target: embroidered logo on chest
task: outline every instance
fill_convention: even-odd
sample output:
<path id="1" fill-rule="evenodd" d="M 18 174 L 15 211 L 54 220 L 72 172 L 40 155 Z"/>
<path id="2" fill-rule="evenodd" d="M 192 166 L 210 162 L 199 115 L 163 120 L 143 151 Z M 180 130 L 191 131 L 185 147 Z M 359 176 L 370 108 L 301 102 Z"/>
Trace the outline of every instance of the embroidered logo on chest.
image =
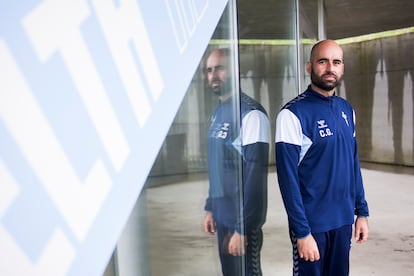
<path id="1" fill-rule="evenodd" d="M 319 120 L 317 121 L 319 132 L 320 137 L 323 137 L 321 138 L 332 136 L 334 134 L 330 129 L 327 124 L 325 120 Z"/>

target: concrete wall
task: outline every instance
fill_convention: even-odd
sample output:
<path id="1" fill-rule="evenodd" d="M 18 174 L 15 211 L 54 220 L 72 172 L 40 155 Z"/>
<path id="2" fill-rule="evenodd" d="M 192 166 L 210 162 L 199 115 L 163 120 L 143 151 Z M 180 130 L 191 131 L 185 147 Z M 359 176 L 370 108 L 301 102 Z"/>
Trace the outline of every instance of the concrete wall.
<path id="1" fill-rule="evenodd" d="M 343 94 L 353 105 L 357 113 L 357 132 L 359 140 L 360 156 L 362 160 L 414 166 L 414 140 L 413 136 L 414 116 L 413 110 L 414 98 L 413 82 L 414 78 L 414 53 L 413 49 L 414 43 L 414 33 L 344 45 L 346 74 L 344 80 Z"/>

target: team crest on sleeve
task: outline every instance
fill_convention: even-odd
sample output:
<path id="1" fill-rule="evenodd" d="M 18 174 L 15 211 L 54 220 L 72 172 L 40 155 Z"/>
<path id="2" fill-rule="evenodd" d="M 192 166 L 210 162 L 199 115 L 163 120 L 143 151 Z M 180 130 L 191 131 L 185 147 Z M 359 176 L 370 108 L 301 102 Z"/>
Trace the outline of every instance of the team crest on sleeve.
<path id="1" fill-rule="evenodd" d="M 341 114 L 343 119 L 344 119 L 348 127 L 349 125 L 349 124 L 346 113 L 343 111 L 342 110 L 342 114 Z"/>

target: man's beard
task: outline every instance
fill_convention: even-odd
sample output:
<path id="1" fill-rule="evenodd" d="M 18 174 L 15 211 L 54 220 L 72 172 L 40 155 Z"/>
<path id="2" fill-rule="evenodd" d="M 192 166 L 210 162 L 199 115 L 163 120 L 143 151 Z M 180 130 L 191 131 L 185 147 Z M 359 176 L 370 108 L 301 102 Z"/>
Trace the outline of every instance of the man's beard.
<path id="1" fill-rule="evenodd" d="M 229 80 L 225 81 L 220 81 L 220 85 L 214 87 L 210 85 L 210 88 L 213 93 L 218 96 L 222 96 L 228 94 L 232 91 L 232 82 Z"/>
<path id="2" fill-rule="evenodd" d="M 317 76 L 312 69 L 311 74 L 311 82 L 317 87 L 325 91 L 330 91 L 337 87 L 340 83 L 341 82 L 341 78 L 337 78 L 336 74 L 335 76 L 335 80 L 333 81 L 327 81 L 323 80 L 323 77 L 330 73 L 327 73 L 321 76 Z"/>

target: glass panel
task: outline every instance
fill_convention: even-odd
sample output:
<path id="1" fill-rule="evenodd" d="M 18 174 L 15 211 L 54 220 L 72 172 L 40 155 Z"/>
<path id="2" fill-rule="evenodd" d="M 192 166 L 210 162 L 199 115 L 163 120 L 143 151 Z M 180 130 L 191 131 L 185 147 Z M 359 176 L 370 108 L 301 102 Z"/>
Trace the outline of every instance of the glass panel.
<path id="1" fill-rule="evenodd" d="M 240 77 L 241 87 L 243 91 L 261 103 L 268 112 L 271 130 L 271 137 L 269 163 L 273 165 L 275 162 L 273 146 L 276 116 L 281 107 L 298 93 L 297 60 L 297 53 L 295 34 L 296 19 L 295 2 L 288 0 L 282 1 L 272 1 L 272 5 L 261 5 L 253 1 L 241 1 L 240 6 L 240 27 L 241 31 L 240 52 Z M 259 22 L 266 22 L 264 25 Z M 266 30 L 264 26 L 269 27 Z"/>
<path id="2" fill-rule="evenodd" d="M 302 1 L 298 0 L 299 6 L 299 23 L 298 34 L 300 43 L 299 46 L 299 62 L 298 67 L 299 73 L 300 89 L 299 93 L 303 92 L 307 87 L 310 83 L 310 75 L 306 73 L 305 65 L 308 60 L 309 62 L 311 48 L 318 39 L 318 1 Z"/>
<path id="3" fill-rule="evenodd" d="M 204 224 L 205 208 L 214 213 L 214 218 L 217 226 L 219 221 L 218 214 L 229 214 L 232 223 L 239 225 L 239 231 L 243 231 L 243 222 L 240 208 L 241 160 L 233 143 L 239 133 L 240 117 L 238 85 L 238 76 L 232 73 L 238 71 L 237 56 L 237 43 L 234 7 L 231 2 L 224 12 L 213 36 L 214 40 L 220 39 L 221 43 L 213 43 L 208 47 L 172 125 L 160 154 L 148 179 L 147 187 L 148 231 L 151 275 L 219 275 L 221 270 L 216 237 L 204 232 Z M 225 115 L 231 124 L 226 121 L 219 125 L 217 124 L 221 114 L 216 108 L 226 105 Z M 223 185 L 223 174 L 234 182 L 229 191 Z M 245 258 L 241 257 L 236 275 L 244 275 L 242 264 Z M 225 206 L 218 213 L 216 197 L 220 197 Z M 215 111 L 216 121 L 212 122 L 211 118 Z M 216 184 L 209 187 L 209 179 Z M 226 143 L 215 143 L 222 140 Z M 226 50 L 214 51 L 219 48 Z M 210 140 L 209 137 L 218 137 Z M 228 198 L 223 197 L 230 193 Z"/>
<path id="4" fill-rule="evenodd" d="M 224 13 L 208 46 L 162 146 L 143 191 L 119 241 L 114 257 L 119 270 L 135 271 L 137 275 L 220 275 L 222 271 L 220 254 L 229 251 L 228 241 L 241 236 L 248 236 L 247 253 L 254 253 L 261 250 L 261 267 L 264 275 L 280 271 L 280 264 L 274 260 L 274 247 L 270 242 L 271 226 L 262 229 L 267 210 L 267 193 L 268 163 L 274 163 L 273 147 L 275 118 L 278 110 L 297 91 L 295 31 L 294 4 L 289 0 L 269 4 L 254 5 L 256 13 L 252 15 L 250 1 L 240 1 L 239 12 L 240 25 L 236 27 L 235 1 L 231 1 Z M 270 30 L 265 39 L 257 40 L 252 33 L 241 31 L 245 35 L 238 40 L 237 29 L 244 29 L 249 24 L 259 24 L 264 18 L 274 21 L 275 28 Z M 214 214 L 217 230 L 227 226 L 230 235 L 224 238 L 205 233 L 206 206 Z M 238 258 L 235 275 L 247 275 L 245 265 L 253 262 L 245 255 Z M 245 121 L 256 121 L 268 125 L 264 129 L 254 122 L 254 127 Z M 224 52 L 214 52 L 225 47 L 229 57 Z M 251 184 L 261 188 L 248 190 Z M 211 86 L 222 85 L 222 90 Z M 224 90 L 232 94 L 221 95 Z M 243 240 L 236 245 L 244 245 Z M 213 51 L 217 56 L 211 57 Z M 249 178 L 254 178 L 254 184 Z"/>
<path id="5" fill-rule="evenodd" d="M 240 207 L 241 195 L 241 158 L 237 151 L 239 145 L 230 143 L 236 142 L 240 128 L 239 79 L 233 72 L 238 72 L 237 30 L 235 1 L 230 1 L 221 18 L 212 39 L 222 41 L 208 46 L 172 124 L 145 185 L 145 189 L 141 194 L 139 199 L 120 239 L 114 257 L 118 271 L 129 271 L 136 275 L 219 275 L 221 270 L 216 237 L 203 232 L 206 198 L 214 198 L 222 193 L 231 193 L 224 209 L 230 216 L 232 223 L 237 224 L 239 233 L 244 234 L 242 211 Z M 226 107 L 226 115 L 231 125 L 224 122 L 218 129 L 210 127 L 212 115 L 221 101 Z M 216 179 L 221 184 L 223 175 L 214 172 L 227 168 L 226 176 L 234 182 L 233 188 L 229 190 L 222 185 L 216 185 L 209 189 L 208 158 L 215 167 L 210 166 L 211 175 L 210 179 Z M 208 156 L 209 135 L 227 143 L 217 145 L 219 149 Z M 244 257 L 240 257 L 237 275 L 244 275 L 243 267 Z M 226 48 L 220 54 L 208 59 L 210 53 L 218 48 Z M 209 87 L 209 80 L 214 86 L 220 84 L 213 93 Z M 105 274 L 109 276 L 114 271 L 109 268 Z M 230 148 L 225 154 L 223 148 Z M 215 217 L 216 219 L 219 212 L 215 211 Z M 218 205 L 214 199 L 214 206 Z"/>

